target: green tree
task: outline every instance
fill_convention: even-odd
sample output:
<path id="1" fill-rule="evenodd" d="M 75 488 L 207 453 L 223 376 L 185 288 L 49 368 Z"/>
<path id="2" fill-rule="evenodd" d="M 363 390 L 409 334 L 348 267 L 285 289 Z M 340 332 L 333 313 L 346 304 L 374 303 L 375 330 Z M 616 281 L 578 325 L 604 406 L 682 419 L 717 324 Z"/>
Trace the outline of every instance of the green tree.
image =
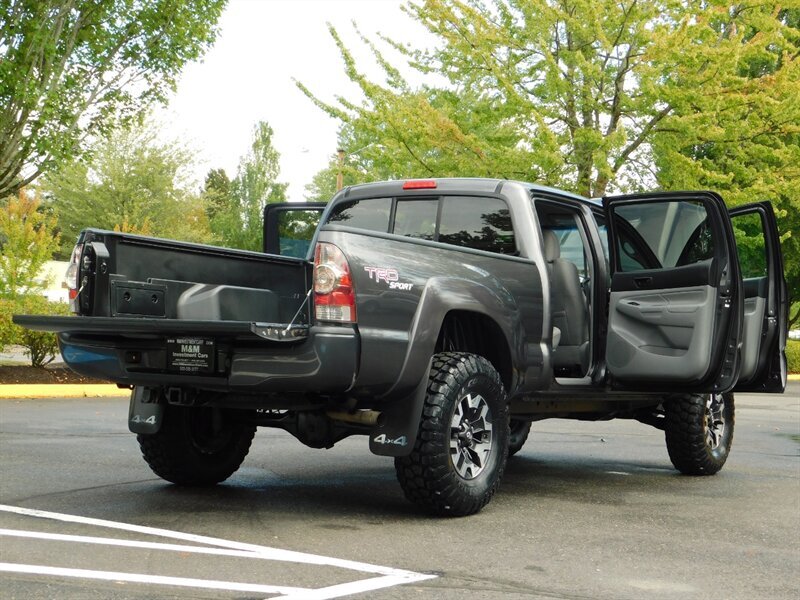
<path id="1" fill-rule="evenodd" d="M 210 222 L 213 234 L 220 243 L 226 246 L 257 251 L 262 250 L 263 238 L 263 212 L 267 203 L 286 201 L 287 184 L 276 182 L 280 169 L 279 163 L 280 155 L 273 145 L 273 131 L 267 122 L 256 123 L 253 135 L 253 141 L 249 152 L 240 159 L 236 176 L 230 184 L 230 202 L 225 206 L 218 206 Z"/>
<path id="2" fill-rule="evenodd" d="M 733 5 L 727 10 L 710 11 L 685 31 L 686 46 L 715 43 L 726 50 L 730 64 L 725 70 L 715 69 L 714 77 L 700 86 L 681 86 L 681 102 L 676 102 L 673 114 L 665 121 L 663 132 L 653 140 L 654 154 L 660 183 L 667 189 L 712 189 L 720 192 L 730 206 L 770 199 L 776 207 L 791 303 L 800 302 L 800 197 L 796 194 L 800 184 L 800 33 L 800 8 L 780 9 L 775 4 Z M 792 324 L 800 320 L 800 306 L 796 306 L 789 317 Z M 746 231 L 736 231 L 740 240 L 747 239 Z"/>
<path id="3" fill-rule="evenodd" d="M 59 244 L 59 235 L 55 232 L 56 218 L 42 210 L 39 199 L 28 195 L 24 190 L 20 190 L 17 196 L 7 197 L 0 205 L 0 296 L 13 300 L 26 293 L 35 293 L 45 287 L 47 282 L 38 280 L 43 264 L 51 259 Z"/>
<path id="4" fill-rule="evenodd" d="M 228 210 L 232 202 L 231 187 L 231 181 L 223 168 L 210 169 L 205 178 L 204 185 L 202 193 L 207 213 L 209 220 L 213 220 L 216 215 L 222 211 Z"/>
<path id="5" fill-rule="evenodd" d="M 800 201 L 797 197 L 798 184 L 800 109 L 800 33 L 794 0 L 789 10 L 761 0 L 732 3 L 722 0 L 427 0 L 407 5 L 406 10 L 433 36 L 436 44 L 424 51 L 387 38 L 382 39 L 406 58 L 408 67 L 422 75 L 425 84 L 413 88 L 373 41 L 365 38 L 383 72 L 383 81 L 367 79 L 334 28 L 329 29 L 341 53 L 347 75 L 359 87 L 362 98 L 325 101 L 301 83 L 297 84 L 320 108 L 341 122 L 339 145 L 349 154 L 372 143 L 344 171 L 358 180 L 436 176 L 486 176 L 526 180 L 560 187 L 588 196 L 656 188 L 708 188 L 721 191 L 731 205 L 770 198 L 777 206 L 792 297 L 800 299 Z M 333 161 L 308 190 L 312 197 L 324 192 L 336 167 Z"/>
<path id="6" fill-rule="evenodd" d="M 306 200 L 312 202 L 328 202 L 336 193 L 337 176 L 341 170 L 344 187 L 370 180 L 389 178 L 378 173 L 370 173 L 372 165 L 361 157 L 357 152 L 343 158 L 341 165 L 337 155 L 331 156 L 327 167 L 316 173 L 305 189 Z"/>
<path id="7" fill-rule="evenodd" d="M 334 104 L 322 102 L 301 85 L 324 110 L 343 121 L 342 145 L 347 151 L 379 140 L 364 156 L 365 161 L 375 157 L 365 170 L 396 177 L 442 175 L 495 176 L 556 184 L 589 195 L 603 195 L 612 183 L 618 188 L 641 183 L 641 174 L 631 168 L 632 161 L 645 159 L 649 137 L 671 109 L 660 99 L 658 82 L 664 73 L 654 68 L 651 55 L 657 40 L 675 27 L 662 17 L 667 10 L 667 2 L 564 1 L 494 2 L 432 0 L 407 6 L 408 11 L 440 42 L 432 51 L 414 50 L 395 42 L 393 46 L 410 58 L 410 65 L 425 74 L 434 75 L 433 84 L 414 89 L 368 39 L 385 74 L 385 83 L 374 83 L 363 76 L 334 28 L 330 31 L 340 49 L 348 76 L 361 88 L 365 101 L 360 104 L 343 98 Z"/>
<path id="8" fill-rule="evenodd" d="M 207 216 L 200 198 L 189 190 L 191 183 L 189 177 L 194 165 L 194 155 L 178 143 L 159 141 L 154 127 L 119 128 L 92 147 L 89 160 L 75 160 L 45 178 L 43 186 L 49 202 L 58 212 L 62 238 L 61 257 L 67 257 L 79 233 L 85 227 L 144 232 L 160 237 L 207 243 L 211 238 Z"/>
<path id="9" fill-rule="evenodd" d="M 90 136 L 106 134 L 114 124 L 142 113 L 155 102 L 164 102 L 184 65 L 202 56 L 217 37 L 216 25 L 226 2 L 220 0 L 0 0 L 0 198 L 33 181 L 60 161 L 80 154 Z"/>

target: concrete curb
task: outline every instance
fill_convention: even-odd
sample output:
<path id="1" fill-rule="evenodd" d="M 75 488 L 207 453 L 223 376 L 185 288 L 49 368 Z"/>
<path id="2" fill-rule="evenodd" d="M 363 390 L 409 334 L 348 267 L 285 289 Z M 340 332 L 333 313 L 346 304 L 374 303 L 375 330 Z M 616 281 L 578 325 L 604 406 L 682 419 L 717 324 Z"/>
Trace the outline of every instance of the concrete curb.
<path id="1" fill-rule="evenodd" d="M 127 390 L 118 388 L 115 384 L 0 384 L 0 399 L 63 398 L 98 397 L 126 397 L 131 393 Z"/>
<path id="2" fill-rule="evenodd" d="M 130 391 L 122 389 L 113 384 L 0 384 L 0 399 L 24 399 L 47 398 L 111 397 L 129 397 Z M 789 374 L 788 381 L 800 381 L 800 374 Z"/>

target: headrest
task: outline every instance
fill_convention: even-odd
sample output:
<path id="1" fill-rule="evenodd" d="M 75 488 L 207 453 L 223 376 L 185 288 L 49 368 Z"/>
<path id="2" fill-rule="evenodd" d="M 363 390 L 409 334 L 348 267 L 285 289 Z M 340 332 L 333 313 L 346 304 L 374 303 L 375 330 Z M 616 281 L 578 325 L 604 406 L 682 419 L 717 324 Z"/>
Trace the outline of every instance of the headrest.
<path id="1" fill-rule="evenodd" d="M 543 232 L 543 242 L 545 259 L 549 262 L 551 262 L 560 257 L 560 246 L 557 237 L 553 231 L 545 229 Z"/>

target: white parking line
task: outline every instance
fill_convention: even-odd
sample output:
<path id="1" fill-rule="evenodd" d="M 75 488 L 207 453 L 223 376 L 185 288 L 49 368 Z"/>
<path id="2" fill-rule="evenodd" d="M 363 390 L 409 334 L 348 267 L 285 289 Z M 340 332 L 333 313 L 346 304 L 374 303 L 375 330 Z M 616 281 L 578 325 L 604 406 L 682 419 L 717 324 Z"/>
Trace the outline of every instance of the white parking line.
<path id="1" fill-rule="evenodd" d="M 272 599 L 273 600 L 326 600 L 350 595 L 409 583 L 408 578 L 397 576 L 383 576 L 341 584 L 339 584 L 323 588 L 299 591 Z M 436 576 L 424 575 L 422 579 L 429 579 Z"/>
<path id="2" fill-rule="evenodd" d="M 299 588 L 209 580 L 116 572 L 52 567 L 10 563 L 0 563 L 0 572 L 10 572 L 103 580 L 197 588 L 233 591 L 252 592 L 268 594 L 293 594 L 287 597 L 300 598 L 306 598 L 305 593 L 315 591 Z"/>
<path id="3" fill-rule="evenodd" d="M 282 591 L 264 592 L 285 594 L 279 597 L 285 600 L 325 600 L 368 591 L 432 579 L 437 576 L 358 562 L 191 534 L 118 522 L 37 510 L 0 504 L 0 511 L 39 518 L 96 526 L 180 540 L 217 547 L 212 548 L 87 536 L 77 536 L 5 529 L 0 531 L 0 535 L 110 545 L 239 557 L 333 567 L 374 574 L 380 576 L 317 589 L 291 588 L 282 587 Z M 204 587 L 197 584 L 207 581 L 126 573 L 117 573 L 76 569 L 60 569 L 52 567 L 3 563 L 6 571 L 14 569 L 39 569 L 19 572 L 27 572 L 54 575 L 56 569 L 62 576 L 155 583 L 166 585 L 189 585 L 178 581 L 191 582 L 193 587 Z M 243 583 L 210 581 L 209 589 L 241 589 L 237 588 L 219 588 L 218 585 L 251 586 Z M 265 589 L 276 590 L 281 586 L 261 586 Z M 241 591 L 260 591 L 251 588 Z"/>
<path id="4" fill-rule="evenodd" d="M 254 558 L 263 558 L 258 554 L 252 551 L 237 550 L 173 544 L 91 536 L 84 536 L 20 530 L 4 529 L 0 528 L 0 536 L 5 536 L 82 543 L 169 551 L 233 557 Z"/>

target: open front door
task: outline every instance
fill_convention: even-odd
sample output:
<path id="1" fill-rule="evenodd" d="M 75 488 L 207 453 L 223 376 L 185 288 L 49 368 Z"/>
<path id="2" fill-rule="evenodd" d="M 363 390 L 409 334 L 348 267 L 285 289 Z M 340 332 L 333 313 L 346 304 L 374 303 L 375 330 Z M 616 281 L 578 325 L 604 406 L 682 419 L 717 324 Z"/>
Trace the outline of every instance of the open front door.
<path id="1" fill-rule="evenodd" d="M 309 252 L 310 244 L 326 205 L 325 203 L 273 203 L 265 205 L 264 214 L 264 253 L 301 258 L 306 258 Z"/>
<path id="2" fill-rule="evenodd" d="M 706 192 L 680 192 L 604 198 L 609 237 L 609 247 L 612 273 L 606 353 L 607 368 L 613 387 L 644 391 L 665 390 L 703 392 L 722 392 L 730 390 L 737 380 L 739 366 L 737 349 L 741 333 L 742 305 L 741 281 L 733 231 L 726 207 L 718 195 Z"/>
<path id="3" fill-rule="evenodd" d="M 772 206 L 768 201 L 739 207 L 729 211 L 736 238 L 740 268 L 743 279 L 744 303 L 744 314 L 742 340 L 740 355 L 741 368 L 735 391 L 783 392 L 786 384 L 787 369 L 785 352 L 788 314 L 787 289 L 776 222 Z"/>

